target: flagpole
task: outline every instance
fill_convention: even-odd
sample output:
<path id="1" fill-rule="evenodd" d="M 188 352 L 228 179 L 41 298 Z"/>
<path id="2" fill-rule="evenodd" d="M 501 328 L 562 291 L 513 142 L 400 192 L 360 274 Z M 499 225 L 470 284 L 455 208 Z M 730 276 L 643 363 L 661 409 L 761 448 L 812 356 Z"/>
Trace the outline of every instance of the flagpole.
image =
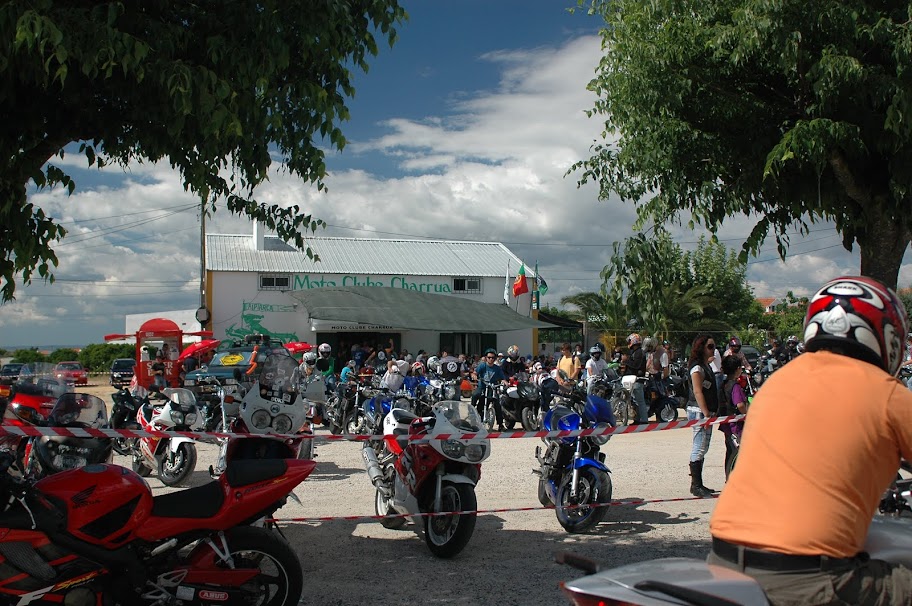
<path id="1" fill-rule="evenodd" d="M 509 306 L 510 272 L 510 262 L 508 258 L 506 274 L 505 279 L 505 283 L 503 296 L 505 305 Z"/>
<path id="2" fill-rule="evenodd" d="M 540 305 L 541 307 L 538 283 L 539 277 L 538 262 L 536 258 L 535 267 L 535 272 L 534 285 L 532 297 L 532 303 L 530 311 L 532 319 L 538 320 Z M 532 354 L 533 358 L 538 355 L 539 341 L 539 329 L 535 326 L 532 330 Z"/>

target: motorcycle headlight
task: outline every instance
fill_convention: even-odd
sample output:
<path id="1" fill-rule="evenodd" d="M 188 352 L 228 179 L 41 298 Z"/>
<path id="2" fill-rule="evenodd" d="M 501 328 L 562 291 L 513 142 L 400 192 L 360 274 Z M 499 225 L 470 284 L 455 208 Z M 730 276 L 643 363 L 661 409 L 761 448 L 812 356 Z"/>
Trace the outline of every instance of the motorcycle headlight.
<path id="1" fill-rule="evenodd" d="M 478 462 L 484 459 L 486 455 L 487 448 L 485 444 L 471 444 L 465 447 L 465 457 L 471 462 Z"/>
<path id="2" fill-rule="evenodd" d="M 288 415 L 282 414 L 277 416 L 274 420 L 272 424 L 273 427 L 277 433 L 286 434 L 291 432 L 292 428 L 292 419 Z"/>
<path id="3" fill-rule="evenodd" d="M 602 446 L 608 442 L 611 436 L 610 433 L 606 435 L 599 435 L 591 436 L 590 438 L 593 443 L 598 446 Z M 593 428 L 596 430 L 602 430 L 606 429 L 610 427 L 610 425 L 606 423 L 599 423 Z"/>
<path id="4" fill-rule="evenodd" d="M 197 413 L 191 412 L 190 413 L 186 413 L 185 418 L 185 423 L 189 426 L 193 426 L 197 421 L 198 417 Z"/>
<path id="5" fill-rule="evenodd" d="M 456 389 L 455 385 L 450 385 L 445 388 L 444 393 L 444 399 L 449 400 L 456 400 Z"/>
<path id="6" fill-rule="evenodd" d="M 270 426 L 272 420 L 270 414 L 266 410 L 260 410 L 255 411 L 251 417 L 251 422 L 255 428 L 260 429 L 265 429 Z"/>
<path id="7" fill-rule="evenodd" d="M 195 385 L 195 380 L 191 379 L 186 379 L 184 382 L 184 386 L 187 387 L 191 387 Z"/>
<path id="8" fill-rule="evenodd" d="M 172 422 L 177 425 L 180 425 L 184 424 L 185 417 L 184 413 L 177 410 L 170 410 L 170 417 Z"/>
<path id="9" fill-rule="evenodd" d="M 462 442 L 458 440 L 446 440 L 441 442 L 441 447 L 443 454 L 449 458 L 458 459 L 464 456 L 466 452 L 466 445 Z"/>

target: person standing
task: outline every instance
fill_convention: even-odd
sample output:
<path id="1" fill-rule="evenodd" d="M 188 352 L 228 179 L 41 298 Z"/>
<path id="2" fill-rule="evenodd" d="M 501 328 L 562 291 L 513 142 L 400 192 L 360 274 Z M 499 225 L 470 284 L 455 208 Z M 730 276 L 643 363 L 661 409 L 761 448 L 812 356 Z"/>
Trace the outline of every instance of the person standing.
<path id="1" fill-rule="evenodd" d="M 647 337 L 644 341 L 644 349 L 647 353 L 647 375 L 649 378 L 650 389 L 654 391 L 660 396 L 666 396 L 666 382 L 670 373 L 670 363 L 668 354 L 664 347 L 653 337 Z"/>
<path id="2" fill-rule="evenodd" d="M 561 371 L 566 375 L 567 379 L 563 379 L 559 371 L 557 380 L 562 386 L 571 385 L 577 380 L 580 372 L 580 368 L 578 359 L 572 353 L 571 347 L 569 343 L 562 344 L 562 357 L 558 360 L 556 368 Z"/>
<path id="3" fill-rule="evenodd" d="M 153 378 L 152 385 L 159 387 L 161 389 L 168 387 L 168 383 L 165 374 L 166 369 L 164 353 L 161 350 L 157 352 L 155 361 L 151 366 L 152 376 Z"/>
<path id="4" fill-rule="evenodd" d="M 645 353 L 642 348 L 642 341 L 641 336 L 637 333 L 631 333 L 627 338 L 627 343 L 629 350 L 628 357 L 626 363 L 626 374 L 641 377 L 646 377 L 646 358 Z M 631 388 L 631 396 L 637 407 L 638 415 L 637 423 L 643 424 L 648 422 L 648 408 L 645 400 L 644 385 L 642 381 L 635 381 Z"/>
<path id="5" fill-rule="evenodd" d="M 758 581 L 772 604 L 842 604 L 895 606 L 912 604 L 912 572 L 904 566 L 870 558 L 863 550 L 869 527 L 883 494 L 895 478 L 901 458 L 912 459 L 912 395 L 896 378 L 902 359 L 902 339 L 908 331 L 907 313 L 895 292 L 872 278 L 849 276 L 831 280 L 810 297 L 803 330 L 806 352 L 773 374 L 753 398 L 736 465 L 711 517 L 712 550 L 707 562 L 746 573 Z M 826 414 L 809 423 L 782 421 L 815 402 L 827 402 Z"/>
<path id="6" fill-rule="evenodd" d="M 715 340 L 709 335 L 703 334 L 695 338 L 688 363 L 689 393 L 687 408 L 688 420 L 700 420 L 717 415 L 719 404 L 718 389 L 711 363 L 716 352 Z M 705 456 L 710 445 L 712 434 L 711 426 L 704 425 L 693 428 L 693 439 L 689 462 L 691 481 L 690 491 L 692 495 L 700 497 L 712 496 L 715 490 L 706 487 L 703 483 L 702 474 Z"/>

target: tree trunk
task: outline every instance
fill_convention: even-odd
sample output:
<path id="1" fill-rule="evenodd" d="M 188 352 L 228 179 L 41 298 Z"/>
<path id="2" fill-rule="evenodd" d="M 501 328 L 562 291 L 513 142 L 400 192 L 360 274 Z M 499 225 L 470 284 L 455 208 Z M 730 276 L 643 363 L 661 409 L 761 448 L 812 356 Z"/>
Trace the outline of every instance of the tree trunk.
<path id="1" fill-rule="evenodd" d="M 888 216 L 882 215 L 873 218 L 866 231 L 868 235 L 863 238 L 859 238 L 859 245 L 861 256 L 860 271 L 861 275 L 877 279 L 896 291 L 898 279 L 898 274 L 903 257 L 912 240 L 912 236 L 908 228 Z"/>

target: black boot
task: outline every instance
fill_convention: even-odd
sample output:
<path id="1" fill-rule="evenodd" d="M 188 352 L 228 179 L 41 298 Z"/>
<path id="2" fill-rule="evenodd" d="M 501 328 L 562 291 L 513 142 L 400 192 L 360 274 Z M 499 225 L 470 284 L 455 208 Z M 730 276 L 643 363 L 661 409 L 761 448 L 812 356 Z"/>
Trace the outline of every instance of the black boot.
<path id="1" fill-rule="evenodd" d="M 689 462 L 691 481 L 690 493 L 694 496 L 702 498 L 712 496 L 712 491 L 702 485 L 702 474 L 703 460 Z"/>
<path id="2" fill-rule="evenodd" d="M 698 461 L 700 474 L 699 476 L 700 480 L 700 486 L 706 491 L 710 493 L 716 493 L 720 491 L 714 489 L 706 487 L 702 482 L 702 473 L 704 464 L 704 460 Z"/>

